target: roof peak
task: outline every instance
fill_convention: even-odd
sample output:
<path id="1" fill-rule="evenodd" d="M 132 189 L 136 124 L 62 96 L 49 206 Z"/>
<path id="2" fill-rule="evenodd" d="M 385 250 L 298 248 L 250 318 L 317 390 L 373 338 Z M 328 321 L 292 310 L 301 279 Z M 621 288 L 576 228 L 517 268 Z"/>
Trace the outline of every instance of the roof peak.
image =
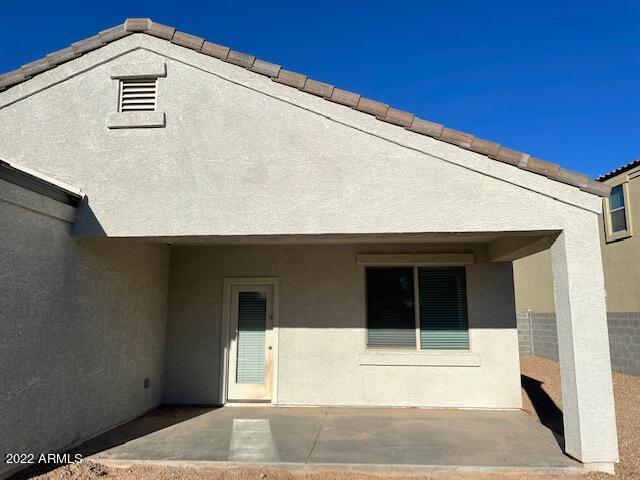
<path id="1" fill-rule="evenodd" d="M 310 78 L 303 74 L 287 70 L 276 64 L 258 59 L 254 56 L 233 50 L 228 47 L 210 42 L 201 37 L 182 32 L 173 27 L 154 22 L 148 18 L 127 18 L 124 23 L 100 32 L 96 35 L 74 43 L 70 46 L 52 53 L 11 72 L 0 75 L 0 92 L 25 81 L 36 75 L 128 35 L 139 33 L 151 35 L 184 47 L 269 77 L 274 81 L 349 107 L 374 116 L 379 120 L 402 127 L 410 131 L 452 144 L 488 157 L 575 187 L 589 193 L 601 196 L 609 196 L 610 187 L 581 174 L 529 155 L 445 126 L 419 118 L 412 113 L 393 108 L 388 105 Z"/>

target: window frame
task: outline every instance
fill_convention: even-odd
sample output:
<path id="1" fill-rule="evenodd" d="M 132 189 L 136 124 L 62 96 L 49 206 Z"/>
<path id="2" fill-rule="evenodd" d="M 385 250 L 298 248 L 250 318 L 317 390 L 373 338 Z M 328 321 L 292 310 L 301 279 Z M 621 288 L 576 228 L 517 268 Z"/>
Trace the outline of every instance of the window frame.
<path id="1" fill-rule="evenodd" d="M 632 236 L 633 234 L 632 220 L 629 205 L 628 179 L 624 178 L 623 180 L 609 185 L 613 188 L 620 186 L 621 188 L 624 205 L 615 211 L 624 210 L 626 229 L 613 232 L 612 226 L 610 197 L 605 197 L 603 200 L 603 214 L 605 235 L 605 239 L 607 243 L 618 241 Z"/>
<path id="2" fill-rule="evenodd" d="M 449 263 L 429 263 L 425 264 L 417 263 L 380 264 L 376 263 L 360 262 L 363 266 L 362 272 L 364 299 L 364 341 L 366 353 L 392 353 L 414 355 L 446 354 L 453 355 L 468 355 L 472 350 L 472 341 L 470 324 L 469 319 L 469 296 L 468 273 L 467 265 L 472 262 L 465 261 Z M 421 343 L 419 288 L 419 281 L 418 268 L 430 268 L 431 267 L 460 267 L 464 268 L 465 283 L 465 298 L 467 306 L 467 318 L 468 348 L 464 349 L 423 349 Z M 367 272 L 367 268 L 393 268 L 398 267 L 411 268 L 413 273 L 415 338 L 415 347 L 408 347 L 370 346 L 368 335 L 369 328 L 368 309 Z"/>

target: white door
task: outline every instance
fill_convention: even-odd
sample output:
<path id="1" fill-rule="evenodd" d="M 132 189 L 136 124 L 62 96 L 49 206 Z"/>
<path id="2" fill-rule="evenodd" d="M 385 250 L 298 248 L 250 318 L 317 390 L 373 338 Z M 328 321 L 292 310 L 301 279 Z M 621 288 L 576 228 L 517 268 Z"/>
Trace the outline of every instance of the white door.
<path id="1" fill-rule="evenodd" d="M 230 292 L 229 346 L 228 401 L 269 401 L 271 397 L 273 346 L 272 342 L 273 310 L 273 285 L 232 285 Z"/>

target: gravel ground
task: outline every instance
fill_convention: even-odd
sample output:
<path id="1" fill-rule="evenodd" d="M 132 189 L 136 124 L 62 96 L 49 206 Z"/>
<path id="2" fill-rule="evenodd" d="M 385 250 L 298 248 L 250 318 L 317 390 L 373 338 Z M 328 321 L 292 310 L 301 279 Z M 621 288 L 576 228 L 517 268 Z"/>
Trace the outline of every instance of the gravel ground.
<path id="1" fill-rule="evenodd" d="M 613 378 L 620 457 L 620 463 L 616 465 L 616 478 L 624 480 L 640 480 L 640 378 L 633 376 L 614 372 Z M 523 399 L 524 407 L 527 412 L 557 433 L 562 433 L 561 409 L 562 405 L 559 366 L 557 362 L 537 357 L 526 357 L 521 359 L 521 369 L 523 376 Z M 538 415 L 533 407 L 532 400 L 526 392 L 527 376 L 534 382 L 542 382 L 540 387 L 558 407 L 547 405 L 544 409 L 544 414 Z M 611 479 L 610 475 L 593 473 L 586 476 L 589 480 Z M 537 399 L 539 403 L 546 404 L 546 399 Z"/>
<path id="2" fill-rule="evenodd" d="M 72 480 L 228 480 L 381 480 L 385 476 L 342 472 L 316 472 L 312 473 L 243 468 L 232 469 L 218 468 L 189 468 L 138 466 L 127 468 L 111 468 L 85 461 L 80 464 L 63 466 L 47 472 L 26 471 L 14 476 L 15 480 Z M 616 478 L 623 480 L 640 480 L 640 378 L 622 374 L 614 373 L 614 383 L 621 462 L 616 467 Z M 522 358 L 524 408 L 528 413 L 558 434 L 562 434 L 561 400 L 558 362 L 534 357 Z M 410 477 L 386 475 L 395 480 L 454 480 L 603 480 L 611 480 L 610 474 L 590 473 L 579 477 L 563 475 L 515 475 L 493 474 L 414 476 Z"/>

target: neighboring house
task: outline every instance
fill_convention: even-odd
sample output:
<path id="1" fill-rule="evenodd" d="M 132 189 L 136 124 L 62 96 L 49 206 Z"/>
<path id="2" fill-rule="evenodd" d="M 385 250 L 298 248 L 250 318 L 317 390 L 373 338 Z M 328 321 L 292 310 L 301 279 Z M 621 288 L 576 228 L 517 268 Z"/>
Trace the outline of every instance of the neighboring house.
<path id="1" fill-rule="evenodd" d="M 603 213 L 599 221 L 611 350 L 613 369 L 640 376 L 640 240 L 634 220 L 640 218 L 640 158 L 600 177 L 597 179 L 612 188 L 611 197 L 603 199 Z M 555 310 L 550 252 L 546 250 L 514 262 L 514 274 L 521 354 L 534 355 L 558 359 L 558 344 L 555 332 Z"/>
<path id="2" fill-rule="evenodd" d="M 0 156 L 14 173 L 24 167 L 81 189 L 84 194 L 73 219 L 69 206 L 15 183 L 16 173 L 0 180 L 0 229 L 2 318 L 0 422 L 4 452 L 62 449 L 163 403 L 208 404 L 261 401 L 284 405 L 404 406 L 506 409 L 522 408 L 512 261 L 550 247 L 554 264 L 563 394 L 566 452 L 584 463 L 609 466 L 618 459 L 598 220 L 609 187 L 559 166 L 443 126 L 146 19 L 133 19 L 0 77 Z"/>

